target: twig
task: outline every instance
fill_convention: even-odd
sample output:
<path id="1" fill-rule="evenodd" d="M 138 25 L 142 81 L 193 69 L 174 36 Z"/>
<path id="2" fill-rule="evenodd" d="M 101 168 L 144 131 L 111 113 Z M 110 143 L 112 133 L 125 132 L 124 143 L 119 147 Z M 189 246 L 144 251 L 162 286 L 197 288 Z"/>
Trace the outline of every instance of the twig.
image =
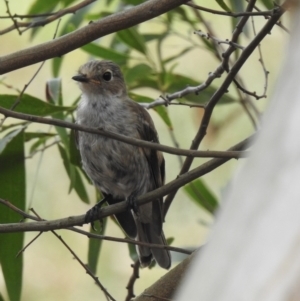
<path id="1" fill-rule="evenodd" d="M 21 31 L 19 27 L 18 23 L 12 15 L 10 11 L 9 4 L 8 0 L 4 0 L 7 10 L 6 13 L 7 11 L 8 16 L 12 21 L 14 25 L 14 28 L 17 29 L 18 32 L 21 36 Z"/>
<path id="2" fill-rule="evenodd" d="M 33 156 L 40 152 L 43 152 L 47 149 L 51 147 L 60 143 L 62 141 L 60 140 L 55 140 L 55 141 L 49 144 L 44 146 L 43 148 L 36 150 L 30 154 L 31 155 L 25 157 L 25 159 L 29 159 L 33 158 Z"/>
<path id="3" fill-rule="evenodd" d="M 193 32 L 203 38 L 210 39 L 214 41 L 218 44 L 226 44 L 233 47 L 238 48 L 242 50 L 244 50 L 244 47 L 227 39 L 225 40 L 221 40 L 215 37 L 208 33 L 205 34 L 205 33 L 200 30 L 197 30 Z"/>
<path id="4" fill-rule="evenodd" d="M 261 64 L 263 69 L 265 80 L 264 89 L 262 94 L 261 95 L 257 95 L 256 91 L 252 92 L 248 91 L 244 86 L 235 79 L 234 82 L 238 89 L 242 91 L 244 93 L 251 96 L 255 97 L 256 100 L 258 100 L 262 98 L 266 98 L 267 97 L 266 93 L 268 86 L 268 77 L 269 73 L 266 68 L 264 62 L 261 49 L 261 45 L 259 43 L 257 47 L 258 48 L 259 56 L 259 61 Z M 256 37 L 256 31 L 253 17 L 251 17 L 251 20 L 253 32 Z"/>
<path id="5" fill-rule="evenodd" d="M 17 257 L 27 249 L 39 236 L 42 236 L 40 235 L 44 233 L 42 232 L 41 232 L 38 234 L 28 243 L 17 253 L 16 257 Z"/>
<path id="6" fill-rule="evenodd" d="M 77 261 L 83 268 L 86 272 L 95 282 L 98 286 L 103 292 L 107 300 L 110 301 L 108 300 L 116 301 L 109 293 L 104 287 L 99 280 L 100 279 L 96 276 L 94 274 L 88 266 L 82 262 L 80 258 L 77 255 L 69 246 L 60 235 L 59 235 L 53 230 L 51 230 L 51 231 L 69 251 Z M 43 221 L 43 220 L 32 207 L 31 210 L 36 216 L 39 220 L 39 221 Z"/>
<path id="7" fill-rule="evenodd" d="M 269 71 L 266 69 L 265 64 L 263 58 L 261 47 L 261 44 L 258 44 L 259 60 L 260 64 L 261 63 L 265 78 L 264 90 L 263 91 L 262 96 L 259 97 L 261 98 L 266 97 L 266 94 L 268 86 L 268 79 Z M 256 35 L 255 23 L 254 22 L 253 18 L 251 18 L 254 35 Z"/>
<path id="8" fill-rule="evenodd" d="M 16 21 L 12 15 L 10 14 L 11 18 L 14 22 L 14 25 L 6 28 L 0 31 L 0 35 L 2 35 L 7 33 L 15 29 L 17 29 L 19 33 L 20 34 L 21 34 L 31 28 L 42 26 L 43 26 L 52 22 L 58 19 L 67 14 L 74 14 L 79 10 L 88 5 L 96 1 L 97 0 L 85 0 L 80 3 L 69 8 L 62 9 L 55 13 L 49 14 L 42 14 L 42 16 L 46 16 L 46 18 L 41 20 L 29 22 L 20 22 Z M 26 28 L 22 30 L 19 29 L 22 28 Z M 7 0 L 4 1 L 7 2 Z"/>
<path id="9" fill-rule="evenodd" d="M 131 266 L 133 269 L 133 271 L 128 283 L 126 287 L 126 288 L 128 291 L 125 301 L 129 301 L 133 298 L 135 297 L 134 290 L 134 285 L 136 281 L 139 277 L 139 272 L 140 264 L 139 260 L 136 260 L 134 264 L 131 265 Z"/>
<path id="10" fill-rule="evenodd" d="M 205 105 L 199 104 L 182 103 L 180 102 L 176 103 L 172 102 L 168 105 L 174 105 L 183 106 L 187 106 L 191 108 L 200 108 L 205 109 Z"/>
<path id="11" fill-rule="evenodd" d="M 278 26 L 288 33 L 290 34 L 290 30 L 285 27 L 280 20 L 275 24 Z M 256 6 L 254 6 L 254 8 L 257 12 L 261 12 L 261 10 Z M 284 3 L 288 5 L 284 5 L 287 6 L 288 6 L 292 3 L 286 3 L 286 2 Z M 265 16 L 266 19 L 269 19 L 269 16 Z M 250 0 L 244 0 L 249 3 Z M 287 7 L 282 7 L 285 9 L 287 9 Z M 272 2 L 275 3 L 277 2 Z"/>
<path id="12" fill-rule="evenodd" d="M 19 93 L 22 91 L 17 88 L 9 84 L 6 84 L 4 81 L 4 79 L 1 79 L 0 82 L 0 84 L 4 86 L 9 89 L 11 89 L 17 92 L 18 93 Z"/>
<path id="13" fill-rule="evenodd" d="M 55 13 L 54 11 L 54 13 L 50 13 L 34 14 L 29 14 L 23 15 L 15 14 L 11 15 L 16 19 L 17 18 L 22 19 L 29 18 L 27 19 L 32 18 L 38 18 L 51 16 L 57 13 Z M 11 18 L 10 16 L 0 16 L 0 19 L 6 19 Z"/>
<path id="14" fill-rule="evenodd" d="M 102 235 L 97 234 L 95 233 L 91 233 L 77 228 L 71 227 L 73 228 L 67 228 L 67 230 L 70 230 L 86 236 L 89 238 L 100 239 L 108 241 L 118 242 L 136 245 L 148 247 L 150 248 L 165 249 L 176 252 L 189 255 L 193 252 L 189 250 L 177 247 L 166 245 L 157 244 L 149 243 L 138 241 L 128 238 L 120 238 Z"/>
<path id="15" fill-rule="evenodd" d="M 248 16 L 272 16 L 273 14 L 273 10 L 264 11 L 252 12 L 241 12 L 237 13 L 221 11 L 216 10 L 207 8 L 205 7 L 194 4 L 192 1 L 190 1 L 185 4 L 186 5 L 196 9 L 214 14 L 237 18 L 237 17 Z"/>
<path id="16" fill-rule="evenodd" d="M 248 108 L 248 105 L 252 108 L 258 119 L 260 115 L 258 110 L 253 102 L 249 97 L 242 95 L 240 90 L 238 88 L 237 90 L 241 103 L 252 123 L 255 129 L 257 130 L 256 120 L 255 119 L 252 115 Z M 212 35 L 214 36 L 213 30 L 212 29 L 209 23 L 204 19 L 199 10 L 194 9 L 194 12 L 196 16 L 199 20 L 205 27 L 208 32 Z M 222 54 L 225 51 L 221 45 L 217 43 L 213 40 L 215 48 L 215 56 L 216 56 L 218 60 L 222 61 L 223 59 Z M 241 77 L 237 73 L 235 80 L 239 80 L 242 84 L 244 82 L 243 81 Z M 230 65 L 233 65 L 233 63 L 229 59 Z"/>
<path id="17" fill-rule="evenodd" d="M 7 117 L 11 117 L 32 122 L 44 124 L 48 124 L 62 127 L 85 132 L 96 134 L 117 140 L 133 145 L 139 146 L 162 151 L 170 154 L 194 157 L 207 157 L 234 158 L 238 158 L 247 157 L 249 153 L 241 152 L 212 151 L 198 151 L 194 150 L 180 149 L 156 143 L 133 138 L 102 129 L 91 128 L 81 125 L 65 121 L 52 118 L 46 118 L 17 112 L 13 111 L 0 107 L 0 113 Z"/>
<path id="18" fill-rule="evenodd" d="M 191 86 L 184 88 L 184 89 L 171 94 L 167 95 L 164 97 L 161 96 L 152 102 L 143 104 L 144 107 L 148 109 L 161 105 L 168 105 L 170 104 L 172 100 L 179 99 L 187 95 L 192 94 L 197 94 L 197 95 L 202 91 L 206 89 L 216 78 L 220 78 L 223 73 L 224 73 L 224 69 L 222 65 L 219 65 L 215 70 L 214 72 L 210 72 L 207 79 L 201 85 L 195 86 Z"/>
<path id="19" fill-rule="evenodd" d="M 173 129 L 169 129 L 169 133 L 174 146 L 174 147 L 179 148 L 180 148 L 180 146 L 178 142 L 174 133 L 174 130 Z M 178 156 L 178 158 L 180 166 L 182 166 L 183 162 L 183 160 L 181 156 Z"/>

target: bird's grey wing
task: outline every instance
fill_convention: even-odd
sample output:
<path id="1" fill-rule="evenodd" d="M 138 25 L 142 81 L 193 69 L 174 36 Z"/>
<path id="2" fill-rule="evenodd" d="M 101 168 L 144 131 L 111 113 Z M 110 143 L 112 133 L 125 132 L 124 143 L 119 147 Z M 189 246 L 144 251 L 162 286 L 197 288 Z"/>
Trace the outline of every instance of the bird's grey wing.
<path id="1" fill-rule="evenodd" d="M 163 156 L 161 152 L 159 151 L 147 148 L 143 148 L 143 152 L 147 160 L 150 172 L 151 172 L 152 187 L 154 189 L 158 188 L 162 186 L 164 182 L 165 172 L 165 164 Z M 139 138 L 148 141 L 159 143 L 158 136 L 152 120 L 148 112 L 143 108 L 138 105 L 140 109 L 139 111 L 140 120 L 138 126 Z M 152 202 L 152 211 L 153 229 L 157 235 L 160 235 L 162 231 L 163 215 L 162 204 L 163 206 L 163 198 L 160 198 Z"/>

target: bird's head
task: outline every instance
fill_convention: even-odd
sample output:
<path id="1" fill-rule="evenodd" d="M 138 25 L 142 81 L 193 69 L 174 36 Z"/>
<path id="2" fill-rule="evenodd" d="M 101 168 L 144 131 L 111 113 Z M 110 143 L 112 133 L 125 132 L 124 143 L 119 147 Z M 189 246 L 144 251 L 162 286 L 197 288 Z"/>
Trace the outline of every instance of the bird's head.
<path id="1" fill-rule="evenodd" d="M 93 60 L 85 64 L 80 67 L 77 75 L 71 78 L 74 80 L 79 82 L 79 86 L 83 93 L 88 94 L 93 94 L 105 96 L 110 97 L 127 97 L 126 85 L 121 71 L 118 65 L 110 61 L 102 60 L 103 61 Z"/>

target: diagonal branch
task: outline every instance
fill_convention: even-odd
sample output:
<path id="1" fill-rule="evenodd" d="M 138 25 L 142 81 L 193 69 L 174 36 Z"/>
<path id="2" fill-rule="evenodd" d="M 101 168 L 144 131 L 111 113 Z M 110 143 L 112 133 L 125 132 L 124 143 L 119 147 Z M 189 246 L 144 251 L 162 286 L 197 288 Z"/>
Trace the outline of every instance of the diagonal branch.
<path id="1" fill-rule="evenodd" d="M 196 179 L 210 172 L 231 159 L 228 158 L 222 158 L 218 159 L 213 159 L 206 162 L 200 166 L 180 176 L 176 179 L 157 189 L 138 197 L 135 201 L 137 205 L 141 205 L 147 203 L 164 196 L 179 188 Z M 73 216 L 66 218 L 57 220 L 25 223 L 0 224 L 0 233 L 26 232 L 29 231 L 46 231 L 67 228 L 74 226 L 83 225 L 85 223 L 85 215 L 81 215 L 79 216 Z M 99 212 L 97 217 L 94 220 L 100 219 L 112 215 L 120 213 L 128 209 L 128 201 L 124 201 L 119 203 L 102 208 Z M 254 137 L 253 135 L 229 149 L 230 150 L 242 150 L 248 148 Z"/>
<path id="2" fill-rule="evenodd" d="M 149 0 L 132 8 L 106 17 L 94 22 L 89 23 L 88 25 L 71 33 L 65 35 L 55 40 L 51 41 L 35 46 L 4 56 L 0 57 L 0 74 L 2 74 L 24 67 L 55 57 L 59 57 L 99 38 L 120 30 L 128 28 L 154 18 L 171 10 L 187 2 L 189 0 Z"/>
<path id="3" fill-rule="evenodd" d="M 176 155 L 199 157 L 209 157 L 230 158 L 228 159 L 247 157 L 248 153 L 244 152 L 236 151 L 199 151 L 195 150 L 181 149 L 143 140 L 137 139 L 116 133 L 106 130 L 102 128 L 89 128 L 89 127 L 61 120 L 52 118 L 47 118 L 21 113 L 6 109 L 0 106 L 0 112 L 6 117 L 11 117 L 19 119 L 37 123 L 53 125 L 71 129 L 90 133 L 97 134 L 117 140 L 130 144 L 142 147 L 145 147 Z"/>
<path id="4" fill-rule="evenodd" d="M 285 11 L 284 7 L 277 7 L 274 11 L 273 16 L 267 21 L 265 25 L 257 35 L 251 42 L 244 50 L 241 54 L 239 58 L 228 73 L 228 74 L 224 81 L 217 91 L 213 95 L 206 106 L 204 114 L 198 131 L 191 145 L 190 149 L 197 149 L 205 136 L 213 111 L 216 105 L 224 94 L 228 89 L 230 85 L 246 61 L 256 48 L 259 43 L 269 34 L 274 26 L 278 21 Z M 236 29 L 233 33 L 232 41 L 235 42 L 242 31 L 244 25 L 249 17 L 250 16 L 244 16 L 237 25 Z M 177 192 L 175 189 L 170 195 L 166 198 L 164 206 L 164 212 L 166 216 L 166 214 Z M 185 161 L 181 170 L 180 175 L 186 173 L 190 168 L 193 161 L 193 157 L 188 157 Z M 225 70 L 228 66 L 228 61 L 230 54 L 236 49 L 231 45 L 223 55 L 224 59 L 223 64 Z M 255 1 L 250 1 L 248 6 L 247 11 L 252 9 L 254 5 Z"/>

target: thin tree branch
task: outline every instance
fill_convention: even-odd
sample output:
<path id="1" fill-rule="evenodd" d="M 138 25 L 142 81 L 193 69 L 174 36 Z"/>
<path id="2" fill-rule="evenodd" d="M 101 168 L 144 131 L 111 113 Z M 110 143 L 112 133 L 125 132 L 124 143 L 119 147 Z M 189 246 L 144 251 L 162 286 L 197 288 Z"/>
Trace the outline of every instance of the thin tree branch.
<path id="1" fill-rule="evenodd" d="M 20 35 L 21 33 L 21 32 L 19 28 L 18 23 L 13 16 L 10 11 L 9 4 L 8 0 L 4 0 L 7 10 L 6 13 L 7 11 L 8 16 L 12 21 L 14 25 L 12 26 L 15 30 L 16 28 L 19 33 Z M 1 35 L 1 31 L 0 33 Z"/>
<path id="2" fill-rule="evenodd" d="M 157 189 L 138 197 L 135 202 L 138 205 L 142 205 L 164 196 L 179 188 L 208 173 L 230 160 L 229 158 L 223 158 L 219 159 L 214 159 L 210 160 L 198 167 L 178 177 L 174 180 Z M 74 226 L 79 226 L 85 224 L 85 215 L 78 216 L 73 216 L 66 218 L 57 220 L 26 223 L 22 223 L 0 224 L 0 233 L 26 232 L 29 231 L 46 231 L 67 228 Z M 123 212 L 128 209 L 128 201 L 124 201 L 119 203 L 105 207 L 99 210 L 98 216 L 95 217 L 95 220 L 101 219 L 108 216 Z M 229 149 L 230 150 L 242 150 L 248 148 L 254 137 L 253 135 Z M 0 203 L 5 204 L 8 202 L 0 198 Z"/>
<path id="3" fill-rule="evenodd" d="M 13 20 L 14 24 L 14 25 L 8 27 L 0 31 L 0 35 L 6 34 L 7 33 L 15 29 L 17 29 L 20 35 L 29 29 L 46 25 L 58 19 L 67 14 L 74 14 L 79 10 L 88 5 L 96 1 L 97 0 L 85 0 L 80 3 L 71 7 L 60 10 L 58 12 L 49 14 L 43 14 L 38 16 L 47 16 L 47 17 L 41 20 L 34 21 L 28 22 L 20 22 L 15 20 L 16 17 L 21 18 L 20 16 L 16 15 L 12 15 L 8 12 L 9 13 L 9 17 Z M 26 18 L 29 18 L 30 15 L 25 15 Z M 20 28 L 26 28 L 22 30 Z M 33 15 L 33 17 L 37 17 L 35 16 Z"/>
<path id="4" fill-rule="evenodd" d="M 116 301 L 112 296 L 105 288 L 102 284 L 97 276 L 95 276 L 91 269 L 85 264 L 82 261 L 77 255 L 65 241 L 64 239 L 53 230 L 50 231 L 54 234 L 54 235 L 68 250 L 77 261 L 82 267 L 86 272 L 95 282 L 102 291 L 104 294 L 107 300 L 107 301 L 112 300 L 112 301 Z M 31 209 L 31 211 L 35 214 L 39 221 L 43 221 L 43 219 L 36 213 L 34 209 Z"/>
<path id="5" fill-rule="evenodd" d="M 24 14 L 26 15 L 14 14 L 11 16 L 14 18 L 22 19 L 29 18 L 38 18 L 51 16 L 57 13 L 55 12 L 51 13 L 47 13 L 35 14 Z M 12 17 L 9 16 L 0 16 L 0 19 L 8 19 Z"/>
<path id="6" fill-rule="evenodd" d="M 242 95 L 241 91 L 237 88 L 237 92 L 239 96 L 241 104 L 251 121 L 255 129 L 257 129 L 256 121 L 254 117 L 248 108 L 248 105 L 252 108 L 257 118 L 261 117 L 260 116 L 259 112 L 254 103 L 249 97 Z M 206 21 L 203 17 L 200 11 L 196 9 L 193 9 L 194 13 L 199 20 L 203 24 L 210 35 L 215 36 L 216 36 L 209 22 Z M 215 55 L 218 60 L 222 61 L 223 57 L 222 58 L 222 53 L 225 51 L 224 48 L 213 40 L 213 44 L 215 48 Z M 239 80 L 239 82 L 243 83 L 243 81 L 239 75 L 238 73 L 235 80 Z M 233 65 L 230 60 L 229 61 L 230 65 Z"/>
<path id="7" fill-rule="evenodd" d="M 192 7 L 192 8 L 207 12 L 214 14 L 222 15 L 237 18 L 237 17 L 248 16 L 272 16 L 273 12 L 273 10 L 263 11 L 251 12 L 253 11 L 235 13 L 233 12 L 218 11 L 218 10 L 211 9 L 201 6 L 195 4 L 191 1 L 190 1 L 185 4 L 186 5 Z"/>
<path id="8" fill-rule="evenodd" d="M 176 148 L 156 143 L 133 138 L 112 132 L 106 130 L 102 128 L 91 128 L 73 123 L 57 119 L 40 117 L 33 115 L 26 114 L 13 111 L 0 107 L 0 112 L 6 117 L 11 117 L 32 122 L 44 124 L 48 124 L 62 127 L 85 132 L 96 134 L 124 142 L 130 144 L 142 147 L 145 147 L 176 155 L 188 156 L 201 157 L 207 157 L 234 158 L 238 158 L 247 157 L 249 153 L 241 152 L 213 151 L 200 151 Z"/>
<path id="9" fill-rule="evenodd" d="M 132 274 L 126 287 L 126 288 L 128 291 L 127 295 L 125 299 L 125 301 L 129 301 L 133 298 L 135 297 L 134 290 L 134 285 L 136 281 L 139 277 L 139 272 L 140 264 L 139 260 L 136 260 L 131 266 L 133 269 Z"/>
<path id="10" fill-rule="evenodd" d="M 2 74 L 55 57 L 59 57 L 99 38 L 120 30 L 128 28 L 154 18 L 171 10 L 187 2 L 189 0 L 149 0 L 132 8 L 111 15 L 94 22 L 89 23 L 88 25 L 71 33 L 65 35 L 55 40 L 51 41 L 35 46 L 4 56 L 0 57 L 0 74 Z"/>
<path id="11" fill-rule="evenodd" d="M 205 33 L 200 30 L 196 30 L 194 33 L 200 36 L 200 37 L 213 40 L 214 42 L 220 45 L 221 44 L 226 44 L 230 46 L 232 46 L 239 49 L 244 50 L 245 47 L 242 46 L 227 39 L 225 40 L 217 39 L 219 38 L 215 37 L 208 33 Z"/>
<path id="12" fill-rule="evenodd" d="M 256 48 L 258 44 L 262 41 L 264 37 L 270 33 L 273 27 L 281 17 L 286 10 L 281 7 L 277 7 L 274 11 L 274 13 L 254 39 L 250 43 L 243 51 L 238 59 L 229 72 L 223 83 L 210 99 L 207 105 L 198 131 L 191 145 L 190 149 L 197 149 L 205 136 L 206 132 L 208 126 L 214 109 L 216 105 L 227 90 L 237 74 L 248 58 L 253 52 Z M 233 34 L 232 42 L 235 42 L 242 31 L 244 25 L 249 17 L 245 15 L 239 22 Z M 187 172 L 190 168 L 193 161 L 193 157 L 187 157 L 181 170 L 179 175 L 182 175 Z M 223 64 L 225 70 L 229 69 L 228 68 L 228 61 L 230 54 L 234 51 L 234 47 L 230 46 L 229 47 L 222 57 L 224 57 Z M 166 214 L 177 192 L 175 189 L 165 200 L 165 207 L 164 209 Z M 255 1 L 250 1 L 248 6 L 247 11 L 252 10 L 254 5 Z"/>
<path id="13" fill-rule="evenodd" d="M 60 229 L 63 229 L 72 231 L 88 237 L 88 238 L 97 239 L 116 242 L 124 243 L 143 246 L 151 248 L 165 249 L 176 252 L 189 255 L 193 252 L 192 251 L 185 249 L 167 245 L 155 244 L 144 242 L 138 241 L 128 238 L 121 238 L 103 235 L 93 233 L 86 231 L 73 227 L 66 227 Z M 48 220 L 42 219 L 41 219 L 35 216 L 29 214 L 16 207 L 10 202 L 6 200 L 0 198 L 0 204 L 2 204 L 21 215 L 25 220 L 25 218 L 33 220 L 37 222 L 46 221 Z M 29 209 L 34 212 L 35 212 L 34 209 Z"/>

